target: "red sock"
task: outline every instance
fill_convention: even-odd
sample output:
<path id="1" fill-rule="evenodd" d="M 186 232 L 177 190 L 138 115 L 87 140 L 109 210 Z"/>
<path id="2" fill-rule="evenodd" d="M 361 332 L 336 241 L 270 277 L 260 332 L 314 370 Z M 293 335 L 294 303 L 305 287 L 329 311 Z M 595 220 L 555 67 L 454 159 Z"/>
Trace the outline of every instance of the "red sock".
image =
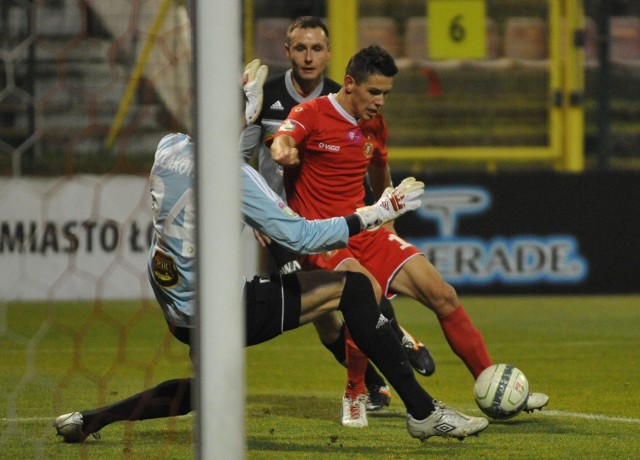
<path id="1" fill-rule="evenodd" d="M 446 338 L 451 348 L 463 361 L 469 369 L 475 379 L 485 369 L 493 364 L 488 352 L 483 338 L 479 330 L 475 327 L 462 306 L 460 306 L 447 316 L 440 319 L 440 323 Z"/>
<path id="2" fill-rule="evenodd" d="M 347 383 L 345 392 L 350 398 L 355 399 L 356 396 L 365 393 L 365 374 L 368 363 L 368 357 L 357 347 L 350 334 L 348 327 L 345 327 L 345 341 L 347 368 Z"/>

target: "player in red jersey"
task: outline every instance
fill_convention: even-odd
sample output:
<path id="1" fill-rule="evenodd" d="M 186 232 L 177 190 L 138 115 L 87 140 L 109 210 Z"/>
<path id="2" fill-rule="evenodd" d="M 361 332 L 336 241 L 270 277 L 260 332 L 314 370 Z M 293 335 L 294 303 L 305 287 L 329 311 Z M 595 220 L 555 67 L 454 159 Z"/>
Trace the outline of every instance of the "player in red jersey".
<path id="1" fill-rule="evenodd" d="M 290 67 L 286 72 L 272 76 L 265 81 L 261 106 L 255 122 L 261 129 L 261 139 L 263 140 L 273 135 L 294 106 L 321 96 L 339 92 L 340 85 L 324 75 L 330 56 L 331 47 L 328 29 L 321 19 L 313 16 L 301 16 L 293 21 L 288 28 L 284 48 Z M 344 322 L 340 315 L 333 313 L 317 318 L 313 323 L 321 342 L 341 364 L 346 364 Z M 413 367 L 422 375 L 429 376 L 436 370 L 434 360 L 426 346 L 393 321 L 392 326 L 398 335 Z M 390 404 L 391 393 L 389 388 L 374 366 L 368 366 L 365 375 L 365 381 L 368 393 L 367 410 L 378 410 Z M 258 162 L 258 169 L 272 189 L 286 200 L 282 167 L 272 160 L 269 150 L 262 141 L 259 145 Z M 297 260 L 298 255 L 286 250 L 276 243 L 266 245 L 281 273 L 290 273 L 301 268 Z M 395 315 L 391 304 L 384 298 L 380 305 L 384 315 L 392 319 Z M 258 241 L 265 246 L 265 240 L 259 237 Z M 244 158 L 249 160 L 248 154 Z"/>
<path id="2" fill-rule="evenodd" d="M 347 215 L 365 204 L 361 183 L 367 170 L 375 194 L 379 195 L 391 182 L 387 158 L 387 128 L 380 111 L 392 87 L 397 68 L 392 57 L 380 47 L 373 44 L 354 55 L 347 66 L 343 87 L 337 94 L 325 96 L 294 107 L 274 137 L 270 147 L 273 159 L 285 167 L 285 184 L 289 206 L 305 218 L 324 218 L 334 215 Z M 443 279 L 437 270 L 423 254 L 385 226 L 351 239 L 347 248 L 303 258 L 305 265 L 318 268 L 362 272 L 370 278 L 377 292 L 388 295 L 405 294 L 419 301 L 435 313 L 451 348 L 463 361 L 475 378 L 493 363 L 482 336 L 463 308 L 454 288 Z M 343 410 L 355 403 L 363 390 L 362 361 L 354 344 L 350 341 L 348 352 L 349 368 L 347 390 L 343 399 Z M 548 403 L 546 395 L 532 393 L 527 409 L 539 409 Z M 349 420 L 343 420 L 343 424 L 349 425 Z"/>

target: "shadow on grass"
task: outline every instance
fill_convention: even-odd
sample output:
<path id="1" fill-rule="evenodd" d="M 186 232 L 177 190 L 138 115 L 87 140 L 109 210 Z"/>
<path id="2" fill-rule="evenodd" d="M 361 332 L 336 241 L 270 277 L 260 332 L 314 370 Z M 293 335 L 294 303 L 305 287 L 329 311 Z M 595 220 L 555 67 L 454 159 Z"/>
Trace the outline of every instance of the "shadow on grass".
<path id="1" fill-rule="evenodd" d="M 312 396 L 286 395 L 271 395 L 249 395 L 247 398 L 247 415 L 253 417 L 280 417 L 308 419 L 329 420 L 336 420 L 340 410 L 341 401 L 337 398 Z"/>

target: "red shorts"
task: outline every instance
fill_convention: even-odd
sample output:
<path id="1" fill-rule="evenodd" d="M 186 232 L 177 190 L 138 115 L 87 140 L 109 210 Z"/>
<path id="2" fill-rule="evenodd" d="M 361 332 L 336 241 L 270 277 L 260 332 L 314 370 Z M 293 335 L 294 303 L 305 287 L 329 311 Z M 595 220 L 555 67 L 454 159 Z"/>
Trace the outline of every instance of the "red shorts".
<path id="1" fill-rule="evenodd" d="M 406 261 L 415 256 L 422 254 L 417 248 L 383 227 L 373 231 L 364 231 L 350 238 L 347 248 L 333 250 L 325 253 L 302 256 L 301 261 L 306 268 L 317 268 L 329 270 L 335 270 L 345 259 L 355 259 L 372 274 L 388 297 L 392 297 L 394 293 L 390 292 L 390 285 L 394 276 L 401 268 Z"/>

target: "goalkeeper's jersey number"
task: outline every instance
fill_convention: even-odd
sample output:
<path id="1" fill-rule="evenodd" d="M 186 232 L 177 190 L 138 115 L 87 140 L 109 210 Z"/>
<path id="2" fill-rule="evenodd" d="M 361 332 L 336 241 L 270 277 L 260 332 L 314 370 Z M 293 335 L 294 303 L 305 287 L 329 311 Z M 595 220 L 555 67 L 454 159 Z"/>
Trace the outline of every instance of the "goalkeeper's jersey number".
<path id="1" fill-rule="evenodd" d="M 161 238 L 171 251 L 184 257 L 195 257 L 195 210 L 193 197 L 194 193 L 192 186 L 182 188 L 182 192 L 179 196 L 165 195 L 165 185 L 162 177 L 153 174 L 151 182 L 152 214 L 155 228 Z M 190 178 L 183 178 L 189 181 Z"/>

